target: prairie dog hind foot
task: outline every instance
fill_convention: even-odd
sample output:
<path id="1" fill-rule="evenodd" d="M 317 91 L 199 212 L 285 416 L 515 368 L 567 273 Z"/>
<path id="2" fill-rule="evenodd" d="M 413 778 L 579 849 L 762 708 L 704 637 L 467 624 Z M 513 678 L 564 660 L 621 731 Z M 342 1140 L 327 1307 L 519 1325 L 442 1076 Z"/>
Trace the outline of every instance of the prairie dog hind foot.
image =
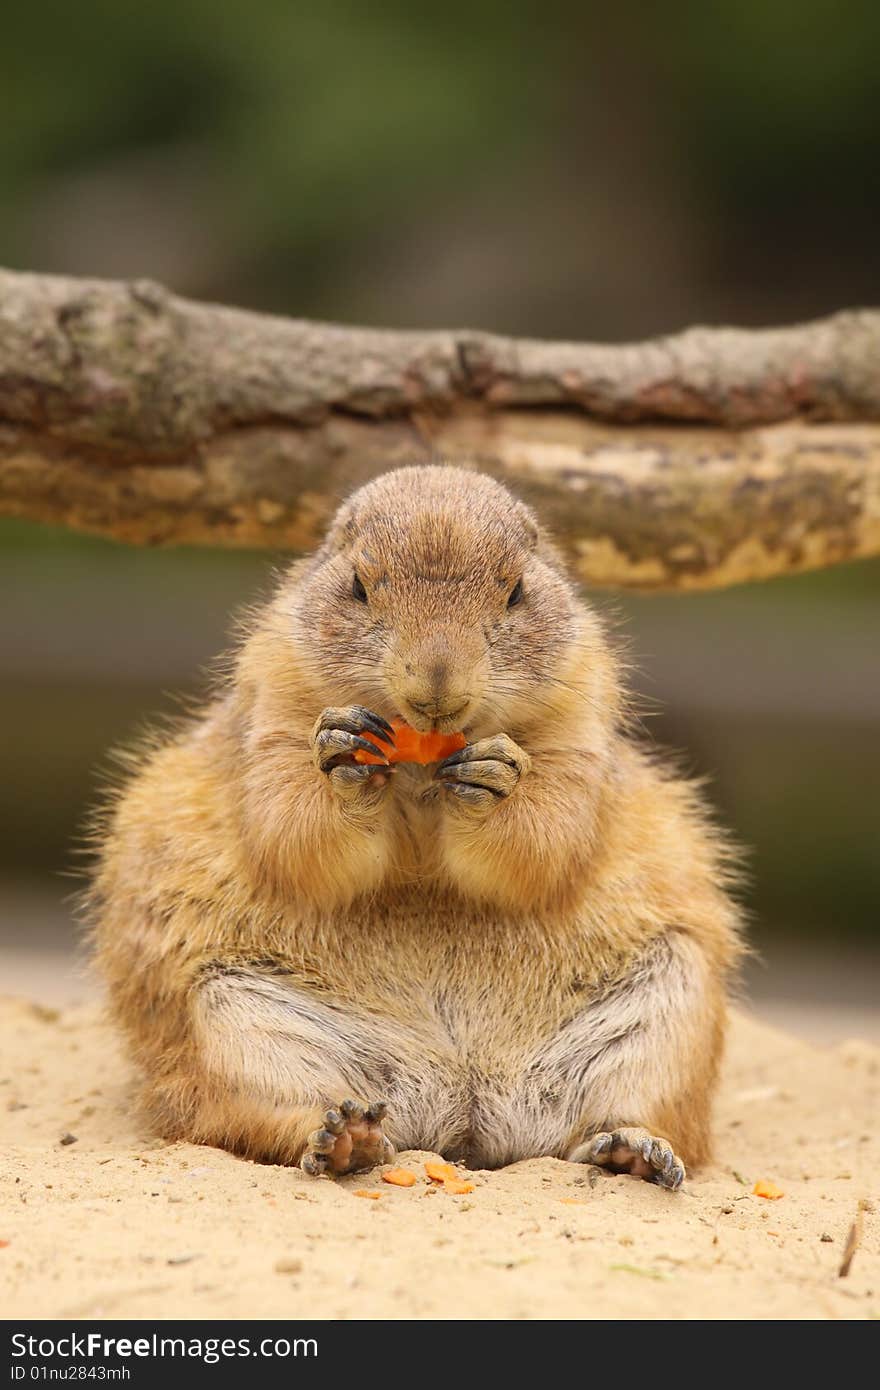
<path id="1" fill-rule="evenodd" d="M 596 1133 L 569 1154 L 570 1161 L 591 1164 L 639 1177 L 670 1190 L 680 1187 L 685 1177 L 685 1167 L 665 1139 L 652 1136 L 646 1129 L 634 1127 Z"/>
<path id="2" fill-rule="evenodd" d="M 331 1107 L 325 1112 L 322 1128 L 311 1133 L 300 1166 L 309 1176 L 318 1177 L 325 1173 L 335 1176 L 370 1169 L 392 1158 L 396 1151 L 382 1129 L 382 1121 L 387 1109 L 385 1102 L 377 1101 L 365 1107 L 354 1100 L 346 1099 L 337 1107 Z"/>

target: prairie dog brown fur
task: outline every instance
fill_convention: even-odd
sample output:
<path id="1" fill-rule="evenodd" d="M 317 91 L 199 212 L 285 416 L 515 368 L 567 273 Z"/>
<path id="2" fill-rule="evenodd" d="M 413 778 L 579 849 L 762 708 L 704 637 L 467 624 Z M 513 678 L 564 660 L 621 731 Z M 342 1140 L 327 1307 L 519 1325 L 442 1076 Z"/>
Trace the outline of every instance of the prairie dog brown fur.
<path id="1" fill-rule="evenodd" d="M 532 513 L 496 482 L 473 471 L 437 466 L 401 469 L 364 486 L 341 507 L 319 552 L 293 565 L 252 622 L 223 690 L 182 732 L 147 755 L 107 815 L 89 905 L 98 960 L 114 1010 L 144 1071 L 148 1109 L 160 1133 L 319 1173 L 369 1166 L 401 1147 L 431 1149 L 477 1168 L 543 1154 L 596 1163 L 675 1187 L 708 1153 L 710 1103 L 724 1031 L 726 979 L 739 954 L 737 911 L 727 895 L 727 854 L 693 787 L 669 772 L 628 736 L 619 673 L 600 620 L 580 598 Z M 469 746 L 438 767 L 355 765 L 350 757 L 361 736 L 400 716 L 420 730 L 463 731 Z"/>

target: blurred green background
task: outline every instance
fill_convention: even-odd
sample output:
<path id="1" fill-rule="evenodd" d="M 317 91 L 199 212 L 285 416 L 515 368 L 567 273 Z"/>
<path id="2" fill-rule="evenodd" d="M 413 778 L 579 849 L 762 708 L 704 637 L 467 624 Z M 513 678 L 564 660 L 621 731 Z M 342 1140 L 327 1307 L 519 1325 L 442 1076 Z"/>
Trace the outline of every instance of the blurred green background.
<path id="1" fill-rule="evenodd" d="M 161 279 L 178 292 L 285 313 L 389 326 L 470 326 L 535 336 L 620 340 L 718 320 L 760 326 L 877 301 L 880 6 L 823 0 L 734 0 L 647 7 L 507 3 L 433 5 L 155 0 L 148 6 L 54 2 L 6 9 L 0 65 L 0 264 L 36 270 Z M 630 643 L 652 733 L 685 752 L 687 766 L 708 776 L 715 805 L 751 851 L 753 937 L 772 953 L 774 939 L 815 939 L 840 951 L 875 947 L 880 881 L 880 643 L 880 565 L 869 564 L 707 596 L 611 600 Z M 209 551 L 139 551 L 9 521 L 0 525 L 3 776 L 0 809 L 0 882 L 17 932 L 68 931 L 62 874 L 107 749 L 174 704 L 166 692 L 198 689 L 200 667 L 224 646 L 228 611 L 254 597 L 280 556 Z"/>

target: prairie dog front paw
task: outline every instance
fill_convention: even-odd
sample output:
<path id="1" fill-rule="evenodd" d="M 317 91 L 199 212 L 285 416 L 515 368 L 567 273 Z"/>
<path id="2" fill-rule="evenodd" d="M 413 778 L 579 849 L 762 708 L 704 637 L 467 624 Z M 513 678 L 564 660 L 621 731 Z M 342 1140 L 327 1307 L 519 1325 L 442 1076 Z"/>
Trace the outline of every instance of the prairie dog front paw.
<path id="1" fill-rule="evenodd" d="M 329 707 L 323 710 L 312 730 L 311 739 L 312 756 L 317 769 L 326 776 L 333 792 L 345 801 L 368 806 L 382 799 L 390 778 L 388 764 L 356 764 L 352 756 L 359 750 L 374 754 L 394 745 L 394 735 L 390 725 L 380 716 L 359 705 L 346 707 Z"/>
<path id="2" fill-rule="evenodd" d="M 435 780 L 454 804 L 464 810 L 486 812 L 499 802 L 513 794 L 523 776 L 529 772 L 532 763 L 529 755 L 505 734 L 497 734 L 468 745 L 443 761 L 436 770 Z"/>

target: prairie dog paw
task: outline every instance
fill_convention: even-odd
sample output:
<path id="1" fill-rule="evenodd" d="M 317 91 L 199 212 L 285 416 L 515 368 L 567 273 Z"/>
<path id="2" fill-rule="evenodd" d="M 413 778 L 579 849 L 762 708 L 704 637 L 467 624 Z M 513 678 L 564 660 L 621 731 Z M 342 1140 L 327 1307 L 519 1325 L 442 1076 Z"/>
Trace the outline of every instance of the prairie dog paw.
<path id="1" fill-rule="evenodd" d="M 654 1137 L 643 1128 L 625 1128 L 608 1132 L 600 1132 L 593 1135 L 569 1155 L 569 1161 L 606 1167 L 615 1172 L 631 1174 L 671 1190 L 678 1189 L 685 1177 L 685 1168 L 666 1139 Z"/>
<path id="2" fill-rule="evenodd" d="M 309 1135 L 306 1149 L 300 1163 L 302 1170 L 309 1175 L 317 1177 L 325 1173 L 336 1176 L 369 1169 L 392 1159 L 395 1149 L 381 1127 L 387 1107 L 383 1101 L 377 1101 L 366 1107 L 353 1100 L 345 1100 L 337 1107 L 331 1107 L 324 1115 L 322 1127 Z"/>
<path id="3" fill-rule="evenodd" d="M 394 735 L 389 724 L 380 716 L 360 705 L 345 707 L 329 707 L 322 711 L 312 731 L 310 742 L 315 765 L 327 777 L 332 790 L 343 799 L 367 804 L 380 801 L 390 779 L 389 766 L 380 764 L 356 764 L 352 756 L 359 750 L 373 755 L 394 744 Z M 366 734 L 376 741 L 372 743 Z"/>
<path id="4" fill-rule="evenodd" d="M 453 802 L 464 809 L 487 810 L 514 792 L 522 776 L 528 773 L 532 764 L 529 755 L 505 734 L 498 734 L 469 745 L 447 757 L 435 771 L 435 780 Z"/>

